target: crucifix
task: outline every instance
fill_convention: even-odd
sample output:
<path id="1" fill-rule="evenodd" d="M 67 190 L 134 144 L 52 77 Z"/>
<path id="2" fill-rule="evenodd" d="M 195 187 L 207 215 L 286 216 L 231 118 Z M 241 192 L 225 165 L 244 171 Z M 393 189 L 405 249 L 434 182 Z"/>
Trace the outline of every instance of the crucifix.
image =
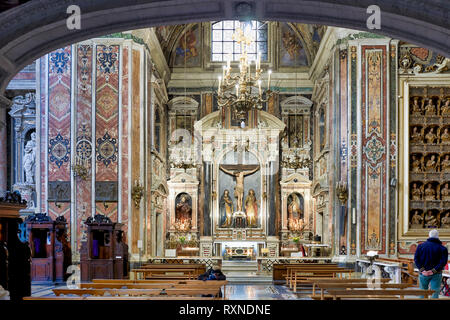
<path id="1" fill-rule="evenodd" d="M 234 189 L 234 197 L 237 198 L 237 212 L 242 212 L 242 206 L 244 194 L 244 177 L 251 174 L 255 172 L 259 169 L 259 165 L 243 165 L 245 164 L 231 165 L 223 164 L 218 167 L 226 173 L 235 177 L 236 179 L 236 185 Z"/>

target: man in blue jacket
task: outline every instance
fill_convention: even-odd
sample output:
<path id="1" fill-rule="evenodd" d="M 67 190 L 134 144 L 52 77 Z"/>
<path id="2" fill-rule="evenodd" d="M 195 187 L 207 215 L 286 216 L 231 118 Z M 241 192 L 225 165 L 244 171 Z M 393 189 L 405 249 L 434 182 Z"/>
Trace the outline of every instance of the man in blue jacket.
<path id="1" fill-rule="evenodd" d="M 439 235 L 438 230 L 434 229 L 429 232 L 429 237 L 426 242 L 419 245 L 416 250 L 414 258 L 415 263 L 420 272 L 419 277 L 419 283 L 420 289 L 428 290 L 429 284 L 432 290 L 436 291 L 432 294 L 432 298 L 439 298 L 439 294 L 442 280 L 442 271 L 447 263 L 448 259 L 448 251 L 446 247 L 442 245 L 442 243 L 439 239 Z"/>

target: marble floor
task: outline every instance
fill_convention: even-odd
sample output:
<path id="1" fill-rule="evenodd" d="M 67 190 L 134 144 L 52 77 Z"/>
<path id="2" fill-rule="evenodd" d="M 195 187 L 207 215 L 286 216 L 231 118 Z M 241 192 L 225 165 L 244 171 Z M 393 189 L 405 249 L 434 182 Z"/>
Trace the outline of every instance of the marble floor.
<path id="1" fill-rule="evenodd" d="M 283 285 L 263 284 L 228 284 L 226 287 L 226 297 L 230 300 L 311 300 L 308 295 L 312 292 L 309 288 L 299 293 L 294 293 L 284 286 Z M 32 285 L 32 296 L 39 297 L 49 297 L 54 296 L 52 289 L 59 288 L 66 288 L 66 285 Z"/>

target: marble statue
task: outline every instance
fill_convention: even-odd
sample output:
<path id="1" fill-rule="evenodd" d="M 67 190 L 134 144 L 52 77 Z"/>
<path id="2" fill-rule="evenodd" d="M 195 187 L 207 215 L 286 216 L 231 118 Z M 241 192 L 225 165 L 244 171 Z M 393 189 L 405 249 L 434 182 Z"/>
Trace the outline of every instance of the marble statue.
<path id="1" fill-rule="evenodd" d="M 437 168 L 437 163 L 435 159 L 436 159 L 435 155 L 431 155 L 430 159 L 427 161 L 425 167 L 427 172 L 428 171 L 435 172 Z"/>
<path id="2" fill-rule="evenodd" d="M 418 103 L 418 99 L 416 99 L 418 98 L 414 99 L 414 102 L 412 108 L 412 115 L 422 115 L 422 109 L 420 105 Z"/>
<path id="3" fill-rule="evenodd" d="M 436 109 L 435 105 L 432 104 L 432 99 L 428 99 L 428 104 L 425 106 L 424 111 L 425 109 L 425 115 L 436 115 Z"/>
<path id="4" fill-rule="evenodd" d="M 419 159 L 414 155 L 412 155 L 412 171 L 415 172 L 421 172 L 421 163 Z"/>
<path id="5" fill-rule="evenodd" d="M 431 228 L 435 227 L 439 227 L 437 225 L 437 221 L 436 217 L 433 214 L 431 210 L 429 210 L 426 215 L 425 218 L 425 227 Z"/>
<path id="6" fill-rule="evenodd" d="M 411 135 L 411 142 L 415 143 L 419 143 L 423 142 L 423 135 L 418 129 L 418 127 L 413 127 L 413 131 Z"/>
<path id="7" fill-rule="evenodd" d="M 441 199 L 444 201 L 450 201 L 450 194 L 449 183 L 446 183 L 444 187 L 444 188 L 441 189 Z"/>
<path id="8" fill-rule="evenodd" d="M 252 189 L 250 189 L 247 196 L 245 200 L 245 211 L 247 219 L 247 226 L 250 227 L 256 227 L 257 216 L 258 210 L 257 201 L 255 195 L 255 191 Z"/>
<path id="9" fill-rule="evenodd" d="M 191 219 L 192 215 L 192 209 L 189 203 L 188 198 L 186 195 L 182 195 L 180 201 L 176 206 L 176 219 L 182 221 Z"/>
<path id="10" fill-rule="evenodd" d="M 450 212 L 447 212 L 441 219 L 441 228 L 450 228 Z"/>
<path id="11" fill-rule="evenodd" d="M 420 215 L 418 210 L 417 209 L 414 213 L 414 214 L 411 219 L 411 227 L 414 228 L 422 228 L 423 221 L 423 217 Z"/>
<path id="12" fill-rule="evenodd" d="M 441 161 L 441 171 L 444 173 L 450 173 L 450 155 L 446 154 L 444 160 Z"/>
<path id="13" fill-rule="evenodd" d="M 424 192 L 425 198 L 425 200 L 430 201 L 435 200 L 436 198 L 436 193 L 434 189 L 433 189 L 431 184 L 429 183 L 428 182 L 427 187 Z"/>
<path id="14" fill-rule="evenodd" d="M 25 154 L 23 160 L 23 167 L 25 171 L 25 182 L 29 184 L 34 184 L 35 182 L 35 177 L 36 155 L 36 133 L 34 132 L 32 133 L 31 134 L 31 140 L 28 141 L 25 146 L 24 150 Z"/>
<path id="15" fill-rule="evenodd" d="M 234 196 L 237 200 L 236 206 L 238 212 L 243 212 L 242 208 L 244 193 L 244 177 L 251 174 L 255 172 L 259 169 L 259 165 L 220 165 L 220 169 L 226 173 L 235 177 L 236 179 L 236 184 L 234 190 Z M 242 169 L 249 167 L 251 170 L 244 170 Z M 229 167 L 233 168 L 230 171 Z"/>
<path id="16" fill-rule="evenodd" d="M 444 144 L 450 144 L 450 133 L 448 132 L 448 128 L 445 128 L 443 133 L 441 135 L 441 142 Z"/>
<path id="17" fill-rule="evenodd" d="M 418 201 L 422 200 L 422 193 L 421 189 L 417 187 L 416 183 L 413 183 L 413 187 L 411 192 L 412 196 L 412 200 L 414 201 Z"/>
<path id="18" fill-rule="evenodd" d="M 224 192 L 220 200 L 220 210 L 222 218 L 224 215 L 225 220 L 221 227 L 230 227 L 232 224 L 232 218 L 234 210 L 233 201 L 229 194 L 229 190 L 224 190 Z"/>
<path id="19" fill-rule="evenodd" d="M 437 136 L 434 132 L 434 128 L 431 128 L 430 130 L 425 136 L 426 139 L 428 144 L 433 144 L 437 138 Z"/>
<path id="20" fill-rule="evenodd" d="M 299 198 L 298 197 L 294 192 L 292 195 L 290 195 L 291 200 L 288 205 L 288 218 L 297 219 L 302 218 L 303 214 Z"/>

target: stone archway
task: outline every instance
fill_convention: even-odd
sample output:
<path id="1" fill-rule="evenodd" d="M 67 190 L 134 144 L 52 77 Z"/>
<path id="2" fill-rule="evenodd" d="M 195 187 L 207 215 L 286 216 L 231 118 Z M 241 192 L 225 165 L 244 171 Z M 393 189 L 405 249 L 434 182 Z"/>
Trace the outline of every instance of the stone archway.
<path id="1" fill-rule="evenodd" d="M 132 1 L 114 0 L 34 0 L 0 14 L 0 94 L 2 94 L 11 78 L 24 67 L 39 57 L 53 50 L 75 42 L 115 32 L 166 24 L 175 24 L 223 19 L 231 19 L 247 17 L 263 20 L 273 20 L 308 23 L 316 23 L 368 31 L 393 37 L 421 45 L 447 56 L 450 51 L 450 23 L 448 17 L 450 10 L 450 3 L 438 0 L 378 0 L 377 4 L 381 9 L 381 30 L 368 30 L 366 24 L 368 16 L 367 8 L 375 3 L 371 0 L 320 0 L 314 1 L 292 0 L 219 0 L 215 1 L 207 0 L 157 0 L 153 1 L 139 0 Z M 66 25 L 67 9 L 70 5 L 78 5 L 81 10 L 81 30 L 69 30 Z"/>

